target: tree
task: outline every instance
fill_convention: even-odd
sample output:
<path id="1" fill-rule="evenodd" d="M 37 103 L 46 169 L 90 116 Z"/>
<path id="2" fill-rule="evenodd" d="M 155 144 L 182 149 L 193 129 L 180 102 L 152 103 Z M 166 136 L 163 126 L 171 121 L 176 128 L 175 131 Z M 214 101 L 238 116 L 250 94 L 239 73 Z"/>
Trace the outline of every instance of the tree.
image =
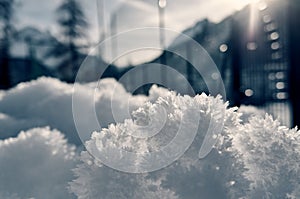
<path id="1" fill-rule="evenodd" d="M 85 18 L 84 13 L 80 4 L 77 0 L 64 0 L 64 2 L 59 6 L 57 10 L 58 16 L 58 23 L 61 28 L 62 38 L 59 42 L 56 43 L 53 49 L 48 52 L 48 56 L 51 56 L 62 59 L 58 66 L 58 68 L 62 74 L 62 79 L 68 82 L 74 82 L 76 73 L 79 67 L 82 56 L 80 49 L 83 47 L 82 42 L 86 36 L 84 30 L 89 26 Z"/>
<path id="2" fill-rule="evenodd" d="M 14 0 L 0 0 L 0 27 L 1 25 L 0 31 L 1 29 L 0 36 L 0 68 L 0 89 L 5 89 L 10 87 L 9 68 L 9 53 L 10 39 L 13 28 L 12 22 L 13 12 L 13 8 Z"/>

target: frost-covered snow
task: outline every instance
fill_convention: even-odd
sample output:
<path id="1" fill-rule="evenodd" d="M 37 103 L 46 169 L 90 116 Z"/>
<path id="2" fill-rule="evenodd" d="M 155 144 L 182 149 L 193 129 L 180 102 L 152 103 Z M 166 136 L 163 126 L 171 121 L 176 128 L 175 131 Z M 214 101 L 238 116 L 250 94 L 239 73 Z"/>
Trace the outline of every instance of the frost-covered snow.
<path id="1" fill-rule="evenodd" d="M 67 186 L 73 175 L 71 169 L 75 167 L 78 158 L 75 152 L 75 147 L 68 144 L 63 135 L 58 130 L 51 130 L 48 128 L 35 128 L 26 132 L 22 132 L 15 138 L 11 138 L 0 141 L 0 198 L 5 198 L 9 199 L 16 198 L 41 198 L 45 199 L 62 198 L 73 198 L 74 196 L 68 192 Z"/>
<path id="2" fill-rule="evenodd" d="M 147 103 L 143 106 L 133 113 L 134 120 L 126 120 L 123 124 L 112 125 L 98 133 L 94 133 L 91 140 L 87 142 L 87 149 L 93 154 L 97 154 L 98 149 L 100 153 L 112 147 L 138 152 L 141 154 L 157 150 L 162 147 L 168 144 L 176 134 L 180 127 L 185 130 L 183 139 L 193 135 L 192 131 L 197 130 L 194 142 L 186 154 L 172 165 L 159 171 L 148 174 L 148 179 L 161 179 L 161 187 L 172 190 L 181 198 L 209 198 L 223 198 L 229 197 L 236 198 L 243 195 L 246 186 L 239 180 L 242 173 L 242 169 L 237 161 L 231 153 L 226 150 L 230 141 L 226 134 L 231 127 L 238 125 L 238 114 L 233 111 L 236 109 L 226 109 L 227 105 L 219 98 L 210 97 L 203 94 L 193 98 L 188 96 L 180 96 L 173 92 L 168 92 L 164 97 L 160 97 L 153 103 Z M 209 126 L 210 121 L 216 121 L 223 112 L 224 114 L 224 127 L 220 134 L 217 147 L 213 149 L 209 156 L 198 161 L 198 153 Z M 90 195 L 93 195 L 94 186 L 99 187 L 103 183 L 99 177 L 98 182 L 89 183 L 92 179 L 88 178 L 94 173 L 91 169 L 83 168 L 80 164 L 75 174 L 85 175 L 75 181 L 87 190 L 91 190 Z M 138 132 L 152 134 L 157 128 L 162 121 L 164 124 L 161 130 L 155 135 L 146 139 L 135 138 L 132 134 Z M 131 160 L 126 160 L 135 162 L 135 166 L 144 165 L 146 156 Z M 113 163 L 117 164 L 122 158 L 117 158 L 118 154 L 110 154 Z M 71 189 L 76 193 L 77 187 L 71 184 Z M 101 163 L 98 170 L 107 169 Z M 149 123 L 154 123 L 151 127 L 145 128 Z M 197 114 L 200 118 L 199 124 L 197 124 Z M 126 161 L 122 164 L 131 164 Z M 231 182 L 236 182 L 234 187 Z M 240 190 L 235 190 L 237 186 Z"/>
<path id="3" fill-rule="evenodd" d="M 89 117 L 84 120 L 86 133 L 89 138 L 86 144 L 87 151 L 82 151 L 78 158 L 75 148 L 68 144 L 63 135 L 72 143 L 79 143 L 72 115 L 72 104 L 73 86 L 51 78 L 41 78 L 35 81 L 21 84 L 8 91 L 0 91 L 0 137 L 5 140 L 0 141 L 0 198 L 6 199 L 31 198 L 72 198 L 76 196 L 80 199 L 91 198 L 136 198 L 140 199 L 165 198 L 195 199 L 208 198 L 272 198 L 279 199 L 286 198 L 293 199 L 300 198 L 300 132 L 295 129 L 289 129 L 280 125 L 278 121 L 254 107 L 230 108 L 220 97 L 214 97 L 203 94 L 192 97 L 179 95 L 156 86 L 151 88 L 148 96 L 133 96 L 113 79 L 104 79 L 98 83 L 78 84 L 76 93 L 82 103 L 82 113 L 94 105 L 86 103 L 92 95 L 95 100 L 95 109 L 102 127 L 108 128 L 94 129 L 89 126 Z M 149 163 L 159 164 L 170 157 L 174 162 L 166 162 L 162 169 L 142 174 L 130 174 L 114 170 L 106 165 L 112 164 L 117 168 L 130 169 L 136 172 L 150 170 Z M 164 152 L 165 158 L 160 161 L 148 155 L 173 143 L 176 147 Z M 112 149 L 124 150 L 139 153 L 124 160 L 124 153 L 112 153 Z M 112 114 L 111 104 L 118 114 L 117 124 Z M 180 150 L 183 144 L 190 144 L 182 156 Z M 105 151 L 109 161 L 97 157 Z M 51 126 L 46 128 L 33 128 L 31 127 Z M 207 132 L 210 139 L 205 143 Z M 18 135 L 19 131 L 30 129 L 26 132 L 22 132 Z M 202 146 L 206 146 L 201 153 Z M 128 110 L 131 114 L 128 118 Z M 96 156 L 96 160 L 91 154 Z"/>
<path id="4" fill-rule="evenodd" d="M 298 198 L 300 177 L 299 163 L 300 159 L 300 138 L 299 132 L 282 127 L 274 120 L 270 116 L 262 117 L 260 111 L 256 116 L 253 109 L 249 110 L 245 109 L 241 111 L 247 114 L 243 123 L 240 118 L 242 114 L 233 109 L 228 109 L 226 104 L 219 98 L 210 97 L 204 94 L 193 97 L 176 95 L 176 93 L 168 92 L 153 102 L 145 104 L 133 113 L 133 119 L 129 119 L 116 125 L 110 125 L 108 129 L 104 129 L 100 132 L 94 132 L 90 141 L 86 142 L 87 150 L 93 154 L 107 152 L 111 148 L 123 149 L 129 151 L 139 152 L 143 156 L 136 156 L 136 159 L 123 160 L 123 153 L 117 154 L 113 153 L 108 155 L 111 164 L 118 164 L 118 161 L 122 160 L 122 164 L 129 165 L 132 161 L 136 167 L 143 166 L 147 160 L 146 154 L 152 151 L 158 150 L 169 143 L 178 131 L 180 123 L 184 130 L 187 138 L 195 128 L 197 115 L 200 117 L 197 133 L 193 143 L 186 153 L 170 166 L 147 174 L 147 179 L 158 181 L 161 189 L 171 190 L 180 198 L 279 198 Z M 103 187 L 103 180 L 109 177 L 95 177 L 95 172 L 102 175 L 109 173 L 114 180 L 112 186 L 120 186 L 120 173 L 108 169 L 98 156 L 97 165 L 86 159 L 86 153 L 83 153 L 81 158 L 83 162 L 77 166 L 75 173 L 77 177 L 71 185 L 72 192 L 81 197 L 94 197 L 100 194 L 99 187 Z M 203 159 L 198 158 L 199 149 L 209 126 L 209 122 L 218 120 L 220 113 L 224 113 L 224 127 L 218 134 L 217 142 L 210 153 Z M 152 134 L 163 120 L 164 124 L 159 133 L 149 138 L 143 139 L 131 136 L 136 133 Z M 133 189 L 142 186 L 141 182 L 130 185 L 124 194 L 132 193 Z M 79 187 L 83 188 L 84 192 L 78 192 Z M 131 174 L 136 183 L 135 174 Z M 145 129 L 147 125 L 151 126 Z"/>
<path id="5" fill-rule="evenodd" d="M 237 151 L 239 155 L 237 158 L 245 165 L 246 171 L 244 172 L 244 176 L 251 181 L 249 195 L 250 198 L 284 198 L 292 193 L 298 198 L 300 198 L 299 190 L 300 180 L 300 132 L 295 129 L 289 129 L 283 126 L 277 121 L 267 114 L 265 117 L 256 116 L 249 119 L 249 123 L 246 124 L 234 129 L 231 135 L 233 144 L 233 149 Z"/>

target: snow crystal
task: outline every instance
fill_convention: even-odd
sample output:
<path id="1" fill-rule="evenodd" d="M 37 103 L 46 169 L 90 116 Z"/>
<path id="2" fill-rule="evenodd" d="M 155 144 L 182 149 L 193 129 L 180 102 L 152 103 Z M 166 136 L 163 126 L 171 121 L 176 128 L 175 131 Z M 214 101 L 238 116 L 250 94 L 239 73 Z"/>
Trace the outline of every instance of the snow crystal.
<path id="1" fill-rule="evenodd" d="M 249 198 L 284 198 L 291 193 L 299 186 L 300 178 L 300 168 L 299 164 L 300 160 L 300 132 L 295 129 L 288 129 L 287 127 L 281 126 L 279 122 L 267 114 L 264 118 L 256 117 L 251 117 L 248 123 L 232 130 L 232 135 L 233 149 L 238 152 L 239 156 L 237 157 L 245 166 L 246 170 L 243 175 L 251 182 L 249 194 Z"/>
<path id="2" fill-rule="evenodd" d="M 234 154 L 227 149 L 230 145 L 230 139 L 227 135 L 228 129 L 238 124 L 239 117 L 234 109 L 227 109 L 227 104 L 222 101 L 219 97 L 215 98 L 204 94 L 193 97 L 185 96 L 180 96 L 173 92 L 162 91 L 161 97 L 157 96 L 153 103 L 146 103 L 137 110 L 133 112 L 133 119 L 129 119 L 122 123 L 112 125 L 100 132 L 94 132 L 91 139 L 87 143 L 87 150 L 93 154 L 97 154 L 102 152 L 106 152 L 107 148 L 115 148 L 145 154 L 159 149 L 166 146 L 172 140 L 180 128 L 185 129 L 184 135 L 180 138 L 184 140 L 193 135 L 192 131 L 196 130 L 196 136 L 193 143 L 186 153 L 173 164 L 161 170 L 152 172 L 147 174 L 147 179 L 154 181 L 160 180 L 160 187 L 165 190 L 172 190 L 181 198 L 199 198 L 200 195 L 204 198 L 222 198 L 227 197 L 236 198 L 244 196 L 248 181 L 242 177 L 243 168 L 235 158 Z M 82 157 L 83 163 L 79 164 L 75 172 L 77 179 L 71 183 L 71 190 L 78 196 L 85 198 L 89 197 L 93 198 L 101 194 L 105 193 L 109 194 L 111 188 L 102 180 L 108 178 L 103 176 L 95 177 L 95 174 L 107 175 L 109 173 L 113 179 L 118 179 L 110 186 L 119 186 L 120 182 L 120 172 L 110 169 L 103 164 L 102 160 L 97 157 L 96 159 L 86 159 L 87 153 L 83 152 Z M 219 113 L 224 113 L 223 121 L 224 126 L 217 138 L 217 144 L 212 149 L 211 153 L 204 159 L 198 160 L 198 152 L 209 127 L 210 121 L 220 120 Z M 111 163 L 124 165 L 134 163 L 133 166 L 145 166 L 146 156 L 125 160 L 115 154 L 108 154 Z M 131 184 L 127 182 L 126 186 L 127 192 L 131 192 L 141 185 Z M 143 134 L 151 136 L 136 136 L 139 131 Z M 97 164 L 88 164 L 92 161 L 97 161 Z M 83 192 L 78 191 L 79 187 L 83 188 Z M 159 131 L 157 134 L 152 131 Z M 99 190 L 101 187 L 106 190 Z M 221 149 L 223 153 L 218 153 Z M 130 174 L 133 176 L 140 174 Z"/>
<path id="3" fill-rule="evenodd" d="M 80 103 L 78 109 L 83 115 L 81 123 L 87 139 L 86 146 L 87 151 L 83 151 L 80 156 L 80 163 L 76 158 L 75 149 L 70 146 L 59 131 L 64 132 L 69 142 L 80 144 L 73 119 L 72 106 L 73 86 L 51 78 L 41 78 L 35 81 L 23 83 L 8 91 L 0 91 L 0 138 L 5 139 L 0 142 L 0 198 L 73 198 L 66 188 L 80 199 L 91 198 L 187 198 L 191 199 L 210 198 L 299 198 L 300 166 L 300 132 L 280 125 L 278 121 L 253 107 L 230 108 L 220 97 L 214 97 L 203 94 L 192 97 L 179 95 L 166 89 L 154 86 L 149 90 L 149 96 L 134 96 L 127 92 L 116 80 L 107 79 L 87 84 L 76 84 L 76 94 Z M 94 106 L 102 128 L 96 128 L 89 123 L 89 116 L 84 114 Z M 19 131 L 47 125 L 60 131 L 45 128 L 37 128 L 21 133 L 15 138 L 7 138 L 15 135 Z M 132 174 L 115 171 L 120 167 L 140 174 Z M 162 149 L 164 156 L 149 156 Z M 102 159 L 97 155 L 104 153 L 108 159 Z M 152 167 L 161 163 L 160 171 Z M 127 152 L 135 155 L 124 158 Z M 88 103 L 91 97 L 95 104 Z M 149 170 L 153 172 L 144 173 Z"/>
<path id="4" fill-rule="evenodd" d="M 115 148 L 138 153 L 143 155 L 133 157 L 127 160 L 122 159 L 124 154 L 106 153 L 110 159 L 109 164 L 126 164 L 137 167 L 146 165 L 147 154 L 166 146 L 172 141 L 180 126 L 185 129 L 185 135 L 181 139 L 186 139 L 192 135 L 190 131 L 197 129 L 197 133 L 192 144 L 179 159 L 167 167 L 147 174 L 147 179 L 157 182 L 159 180 L 159 187 L 172 191 L 180 198 L 223 198 L 296 198 L 299 194 L 300 169 L 299 165 L 300 157 L 300 133 L 295 129 L 290 130 L 268 116 L 262 117 L 263 113 L 251 108 L 243 108 L 240 112 L 244 113 L 245 122 L 240 119 L 241 113 L 236 112 L 236 108 L 228 109 L 226 104 L 219 97 L 215 98 L 204 94 L 193 97 L 178 95 L 172 92 L 153 90 L 163 94 L 153 95 L 153 100 L 143 105 L 132 114 L 133 118 L 121 123 L 111 125 L 100 132 L 94 132 L 91 139 L 87 143 L 87 150 L 96 156 L 97 164 L 88 164 L 85 159 L 75 170 L 77 178 L 71 185 L 71 191 L 76 192 L 75 181 L 77 186 L 83 186 L 88 196 L 100 194 L 94 186 L 101 187 L 103 182 L 100 178 L 96 180 L 93 175 L 91 169 L 108 170 L 107 163 L 97 156 L 101 152 L 115 152 L 107 148 Z M 197 155 L 211 122 L 214 126 L 222 118 L 224 126 L 218 133 L 212 135 L 217 141 L 207 156 L 199 160 Z M 117 175 L 113 169 L 111 175 Z M 199 122 L 195 119 L 199 114 Z M 82 192 L 76 194 L 83 196 Z M 219 117 L 222 112 L 224 117 Z M 131 185 L 135 190 L 135 185 Z"/>

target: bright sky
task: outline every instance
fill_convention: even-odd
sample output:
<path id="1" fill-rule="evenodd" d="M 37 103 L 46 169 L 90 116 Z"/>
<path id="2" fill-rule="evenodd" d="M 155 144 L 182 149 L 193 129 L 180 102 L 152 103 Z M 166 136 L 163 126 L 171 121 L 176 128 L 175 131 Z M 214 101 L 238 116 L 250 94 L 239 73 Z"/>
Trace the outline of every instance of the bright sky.
<path id="1" fill-rule="evenodd" d="M 95 43 L 99 41 L 100 37 L 99 32 L 105 31 L 106 39 L 108 39 L 111 33 L 110 25 L 111 17 L 115 18 L 117 33 L 137 28 L 150 27 L 159 27 L 157 0 L 83 0 L 82 4 L 89 22 L 91 26 L 88 32 L 90 42 Z M 212 21 L 217 22 L 248 4 L 250 0 L 168 0 L 165 10 L 165 27 L 172 30 L 180 32 L 196 23 L 204 18 L 208 18 Z M 21 2 L 17 9 L 18 16 L 16 18 L 16 23 L 20 27 L 29 26 L 34 26 L 44 31 L 49 30 L 54 34 L 58 36 L 59 30 L 56 24 L 55 10 L 63 0 L 42 1 L 38 0 L 18 0 Z M 136 35 L 135 39 L 129 38 L 126 44 L 118 44 L 117 50 L 131 45 L 136 41 L 140 40 L 152 42 L 159 42 L 158 35 L 142 34 L 144 35 Z M 119 62 L 121 66 L 125 62 L 137 63 L 151 59 L 159 54 L 159 51 L 145 54 L 142 59 L 135 56 L 128 56 Z M 107 60 L 112 53 L 106 51 L 112 51 L 106 47 L 104 56 Z M 166 44 L 170 43 L 173 38 L 167 38 Z"/>

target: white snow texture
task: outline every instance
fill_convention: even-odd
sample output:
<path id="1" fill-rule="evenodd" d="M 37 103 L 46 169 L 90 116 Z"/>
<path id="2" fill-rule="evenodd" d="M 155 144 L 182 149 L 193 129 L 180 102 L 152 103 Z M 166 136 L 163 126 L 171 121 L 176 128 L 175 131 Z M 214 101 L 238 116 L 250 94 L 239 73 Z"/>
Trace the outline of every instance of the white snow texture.
<path id="1" fill-rule="evenodd" d="M 81 142 L 77 134 L 72 113 L 72 103 L 73 85 L 64 83 L 56 79 L 43 77 L 31 82 L 18 84 L 18 86 L 10 90 L 1 93 L 0 98 L 0 139 L 16 136 L 19 131 L 37 127 L 50 126 L 59 130 L 65 134 L 69 142 L 79 145 Z M 121 119 L 125 119 L 126 114 L 121 112 L 129 111 L 124 108 L 128 102 L 123 100 L 126 96 L 130 96 L 130 94 L 126 92 L 122 85 L 118 84 L 114 79 L 104 79 L 97 83 L 92 83 L 80 86 L 78 92 L 82 101 L 82 108 L 87 110 L 89 106 L 95 106 L 101 127 L 106 127 L 111 123 L 115 122 L 111 110 L 111 98 L 113 97 L 115 109 L 119 112 Z M 145 101 L 145 97 L 138 96 L 129 101 L 129 107 L 131 111 L 137 108 Z M 87 103 L 87 98 L 94 95 L 95 95 L 95 104 L 91 104 Z M 92 133 L 91 131 L 96 129 L 90 130 L 88 124 L 85 130 L 88 136 Z"/>
<path id="2" fill-rule="evenodd" d="M 278 121 L 254 108 L 243 108 L 239 111 L 235 108 L 228 108 L 220 97 L 214 97 L 203 94 L 192 97 L 180 95 L 155 86 L 151 88 L 149 96 L 133 96 L 113 79 L 103 79 L 99 83 L 79 84 L 79 96 L 83 103 L 83 108 L 92 105 L 84 103 L 91 95 L 95 96 L 96 113 L 101 116 L 100 125 L 108 128 L 96 129 L 89 128 L 87 119 L 86 134 L 91 137 L 86 143 L 86 150 L 77 155 L 75 147 L 66 142 L 80 144 L 74 124 L 72 113 L 72 102 L 73 86 L 51 78 L 41 78 L 28 83 L 23 83 L 8 91 L 0 91 L 0 137 L 5 140 L 0 141 L 0 198 L 59 198 L 101 198 L 105 199 L 120 198 L 146 199 L 159 198 L 204 199 L 211 198 L 272 198 L 279 199 L 286 198 L 293 199 L 300 198 L 300 132 L 295 129 L 289 129 L 280 125 Z M 132 174 L 120 172 L 105 166 L 101 159 L 95 159 L 89 152 L 95 154 L 103 152 L 110 148 L 115 148 L 139 153 L 136 159 L 122 160 L 121 164 L 129 164 L 133 162 L 136 167 L 143 167 L 148 157 L 144 154 L 159 150 L 173 140 L 180 128 L 184 130 L 180 138 L 184 140 L 197 133 L 191 145 L 184 154 L 172 164 L 160 170 L 142 174 Z M 198 159 L 199 151 L 210 123 L 215 127 L 212 136 L 216 143 L 205 158 Z M 124 121 L 115 122 L 111 110 L 112 101 Z M 111 161 L 118 160 L 123 154 L 111 154 Z M 133 111 L 128 119 L 126 113 L 129 98 L 129 110 Z M 152 135 L 149 137 L 134 137 L 133 135 Z M 26 131 L 16 136 L 20 130 Z"/>
<path id="3" fill-rule="evenodd" d="M 63 135 L 58 130 L 51 130 L 48 128 L 36 128 L 26 132 L 22 132 L 15 138 L 11 138 L 0 141 L 0 168 L 1 172 L 0 177 L 0 198 L 41 198 L 45 199 L 62 198 L 74 198 L 74 196 L 68 192 L 67 186 L 73 175 L 71 170 L 76 165 L 77 159 L 75 152 L 75 147 L 68 144 Z"/>
<path id="4" fill-rule="evenodd" d="M 208 198 L 299 198 L 300 169 L 299 165 L 300 157 L 300 133 L 295 129 L 290 130 L 285 127 L 268 115 L 262 117 L 259 110 L 256 115 L 254 109 L 243 108 L 242 113 L 237 113 L 235 108 L 228 109 L 226 104 L 219 97 L 215 98 L 204 94 L 193 97 L 176 95 L 177 93 L 164 91 L 163 97 L 159 97 L 151 103 L 146 103 L 132 114 L 134 119 L 129 119 L 122 123 L 110 125 L 108 129 L 104 129 L 100 132 L 94 132 L 90 140 L 86 144 L 87 149 L 94 154 L 106 152 L 108 148 L 114 148 L 146 154 L 167 145 L 177 133 L 180 125 L 185 131 L 185 136 L 190 136 L 196 125 L 197 134 L 192 145 L 184 155 L 170 166 L 158 171 L 147 173 L 147 178 L 159 184 L 164 190 L 173 191 L 172 196 L 176 193 L 176 197 L 193 199 Z M 103 185 L 103 179 L 111 179 L 112 186 L 126 187 L 126 191 L 122 195 L 130 193 L 132 198 L 136 187 L 145 187 L 136 177 L 143 179 L 144 177 L 132 175 L 133 183 L 140 182 L 135 186 L 119 179 L 127 179 L 118 172 L 110 171 L 98 158 L 94 164 L 84 152 L 81 157 L 81 162 L 74 171 L 77 178 L 70 185 L 70 190 L 80 198 L 95 198 L 98 194 L 105 198 L 110 198 L 111 191 L 99 191 L 104 188 L 110 190 L 111 186 Z M 199 160 L 197 156 L 210 122 L 218 121 L 222 112 L 224 116 L 224 126 L 217 136 L 217 143 L 207 157 Z M 141 133 L 150 134 L 163 121 L 164 125 L 160 132 L 149 138 L 141 139 L 131 135 L 143 129 Z M 121 164 L 129 164 L 133 161 L 136 166 L 142 166 L 147 156 L 138 156 L 137 159 L 125 160 Z M 116 165 L 121 158 L 122 154 L 112 154 L 108 155 Z M 142 198 L 147 198 L 147 192 L 139 192 L 144 194 Z M 195 119 L 197 115 L 201 117 L 199 123 Z M 245 114 L 244 121 L 239 118 Z M 143 128 L 151 123 L 150 128 Z M 83 192 L 78 192 L 80 186 Z M 100 176 L 94 175 L 97 172 Z M 104 174 L 109 176 L 103 177 Z"/>

